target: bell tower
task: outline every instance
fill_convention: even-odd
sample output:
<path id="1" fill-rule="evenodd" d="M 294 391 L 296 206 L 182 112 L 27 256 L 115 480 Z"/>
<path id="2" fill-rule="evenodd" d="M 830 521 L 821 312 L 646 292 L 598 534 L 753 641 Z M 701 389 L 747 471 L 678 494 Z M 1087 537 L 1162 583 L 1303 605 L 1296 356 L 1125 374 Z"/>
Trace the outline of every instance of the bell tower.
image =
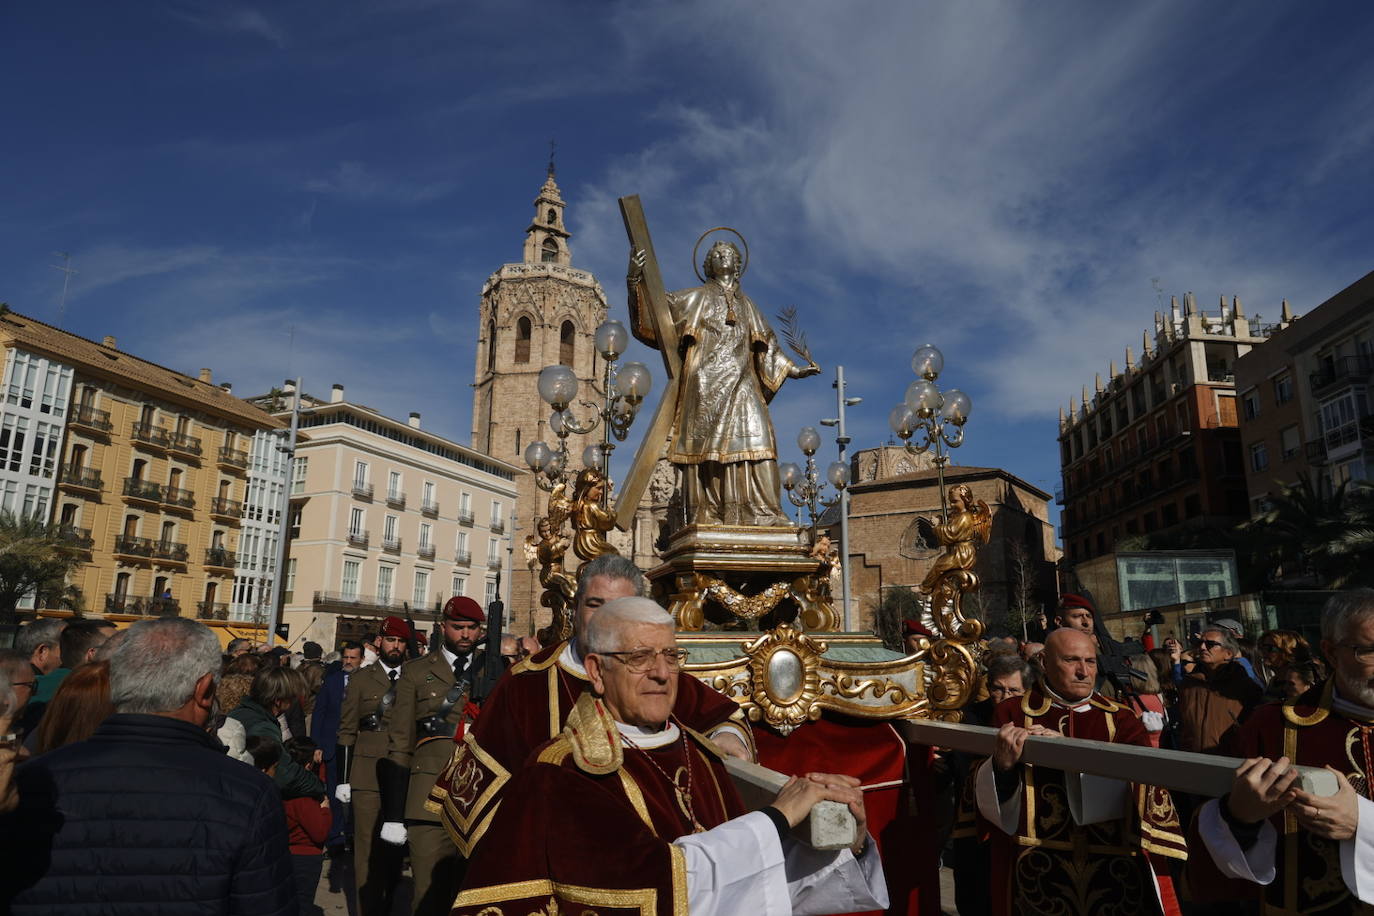
<path id="1" fill-rule="evenodd" d="M 607 316 L 607 299 L 593 274 L 573 267 L 563 201 L 550 160 L 545 180 L 534 201 L 535 214 L 526 231 L 521 263 L 507 263 L 489 277 L 481 290 L 474 387 L 472 447 L 489 455 L 524 466 L 523 451 L 533 441 L 544 439 L 553 447 L 557 439 L 548 430 L 550 409 L 538 396 L 537 381 L 541 368 L 560 363 L 571 367 L 580 381 L 579 399 L 596 400 L 591 385 L 602 369 L 593 344 L 594 330 Z M 548 623 L 549 610 L 539 607 L 537 571 L 524 562 L 523 539 L 533 532 L 532 518 L 543 513 L 547 498 L 528 473 L 517 479 L 515 558 L 509 613 L 511 631 L 523 634 Z M 587 436 L 568 437 L 570 467 L 580 467 L 582 449 L 600 438 L 598 429 Z M 591 409 L 575 403 L 572 413 L 584 421 Z M 470 547 L 474 560 L 486 556 L 484 542 Z M 486 535 L 479 531 L 471 536 L 483 542 Z"/>

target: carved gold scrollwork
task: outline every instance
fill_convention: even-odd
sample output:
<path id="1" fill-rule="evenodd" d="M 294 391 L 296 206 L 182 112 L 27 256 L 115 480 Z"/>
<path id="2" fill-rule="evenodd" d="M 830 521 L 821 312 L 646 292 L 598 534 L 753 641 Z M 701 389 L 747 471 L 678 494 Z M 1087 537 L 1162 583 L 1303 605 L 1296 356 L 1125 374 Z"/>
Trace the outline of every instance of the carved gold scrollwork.
<path id="1" fill-rule="evenodd" d="M 803 722 L 819 718 L 823 709 L 816 702 L 821 696 L 820 665 L 827 646 L 788 624 L 780 624 L 776 629 L 743 646 L 743 651 L 747 657 L 752 691 L 748 715 L 753 722 L 762 720 L 786 736 Z"/>

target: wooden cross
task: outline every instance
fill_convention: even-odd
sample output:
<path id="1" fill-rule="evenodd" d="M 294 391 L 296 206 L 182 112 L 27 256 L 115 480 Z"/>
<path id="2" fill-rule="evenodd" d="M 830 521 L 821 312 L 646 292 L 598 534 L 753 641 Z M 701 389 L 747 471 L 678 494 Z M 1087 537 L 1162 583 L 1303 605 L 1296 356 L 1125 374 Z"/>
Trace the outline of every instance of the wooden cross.
<path id="1" fill-rule="evenodd" d="M 640 284 L 642 298 L 647 304 L 664 364 L 666 379 L 663 393 L 647 429 L 637 449 L 628 476 L 620 488 L 616 504 L 616 525 L 622 530 L 629 530 L 633 517 L 656 464 L 663 452 L 676 413 L 681 369 L 678 339 L 645 217 L 637 194 L 619 198 L 620 208 L 632 251 L 644 253 L 643 275 Z"/>

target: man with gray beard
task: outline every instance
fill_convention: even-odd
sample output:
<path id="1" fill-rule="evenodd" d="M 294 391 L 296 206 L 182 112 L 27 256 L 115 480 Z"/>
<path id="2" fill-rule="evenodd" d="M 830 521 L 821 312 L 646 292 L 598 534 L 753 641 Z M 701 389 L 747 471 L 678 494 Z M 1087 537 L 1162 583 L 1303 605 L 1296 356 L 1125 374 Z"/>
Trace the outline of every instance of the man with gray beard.
<path id="1" fill-rule="evenodd" d="M 1190 862 L 1192 888 L 1209 888 L 1232 898 L 1242 893 L 1262 898 L 1264 912 L 1354 912 L 1374 902 L 1374 803 L 1371 799 L 1371 770 L 1374 760 L 1374 589 L 1356 589 L 1333 596 L 1323 609 L 1321 650 L 1332 665 L 1333 676 L 1292 701 L 1260 706 L 1239 730 L 1238 749 L 1246 761 L 1237 769 L 1231 792 L 1224 798 L 1206 803 L 1199 813 L 1197 828 L 1211 857 L 1196 855 Z M 1293 764 L 1334 769 L 1340 788 L 1335 796 L 1317 797 L 1297 789 Z M 1217 882 L 1215 870 L 1238 882 Z"/>

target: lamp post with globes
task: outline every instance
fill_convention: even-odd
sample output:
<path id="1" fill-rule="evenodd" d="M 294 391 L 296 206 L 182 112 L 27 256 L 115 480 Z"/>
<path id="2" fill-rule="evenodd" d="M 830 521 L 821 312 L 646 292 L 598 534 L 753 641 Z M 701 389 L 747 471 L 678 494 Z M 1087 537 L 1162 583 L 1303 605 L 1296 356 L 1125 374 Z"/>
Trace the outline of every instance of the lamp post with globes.
<path id="1" fill-rule="evenodd" d="M 917 348 L 912 359 L 912 366 L 918 378 L 908 386 L 903 403 L 893 408 L 889 415 L 889 426 L 902 441 L 909 454 L 918 455 L 934 449 L 934 461 L 937 471 L 942 521 L 949 522 L 943 470 L 948 462 L 946 449 L 959 447 L 963 442 L 964 428 L 972 408 L 971 397 L 956 388 L 941 392 L 935 383 L 943 369 L 943 355 L 934 345 L 926 344 Z M 911 442 L 913 435 L 919 432 L 923 439 L 918 443 Z"/>
<path id="2" fill-rule="evenodd" d="M 830 508 L 836 504 L 849 482 L 849 468 L 844 462 L 834 461 L 827 467 L 826 477 L 838 494 L 829 500 L 822 498 L 821 494 L 827 484 L 820 479 L 814 455 L 821 443 L 820 435 L 814 427 L 807 426 L 802 428 L 797 438 L 797 444 L 806 457 L 806 465 L 804 470 L 794 462 L 784 462 L 779 465 L 781 481 L 790 502 L 795 506 L 806 509 L 810 518 L 811 540 L 815 544 L 815 527 L 820 507 Z"/>
<path id="3" fill-rule="evenodd" d="M 549 425 L 558 442 L 556 450 L 543 440 L 532 441 L 524 451 L 525 462 L 535 472 L 536 485 L 549 492 L 564 479 L 568 463 L 567 437 L 572 434 L 584 435 L 601 425 L 601 441 L 585 447 L 581 456 L 584 466 L 598 469 L 609 483 L 610 461 L 616 441 L 624 441 L 642 403 L 652 384 L 651 375 L 643 362 L 618 362 L 628 344 L 629 334 L 621 322 L 613 319 L 602 323 L 594 332 L 594 343 L 605 364 L 600 387 L 601 405 L 586 400 L 579 402 L 595 412 L 582 421 L 570 412 L 577 397 L 578 380 L 571 368 L 561 364 L 548 366 L 541 370 L 538 381 L 539 395 L 552 409 Z M 601 504 L 609 506 L 610 483 L 602 489 Z"/>

